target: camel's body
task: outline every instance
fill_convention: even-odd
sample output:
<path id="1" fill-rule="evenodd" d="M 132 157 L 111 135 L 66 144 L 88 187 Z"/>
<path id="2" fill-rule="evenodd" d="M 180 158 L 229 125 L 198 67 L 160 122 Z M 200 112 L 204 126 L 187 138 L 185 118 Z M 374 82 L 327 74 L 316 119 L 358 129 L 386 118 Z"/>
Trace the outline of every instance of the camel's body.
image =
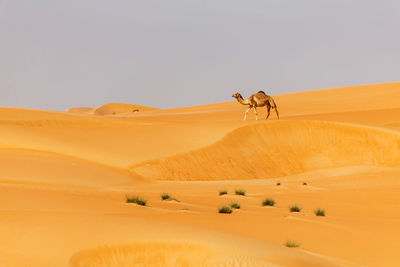
<path id="1" fill-rule="evenodd" d="M 257 93 L 252 95 L 248 98 L 244 100 L 240 93 L 236 93 L 231 96 L 236 98 L 238 102 L 244 105 L 248 105 L 250 107 L 246 110 L 244 120 L 246 120 L 248 111 L 253 107 L 255 112 L 256 118 L 257 121 L 258 119 L 257 107 L 262 107 L 266 106 L 267 108 L 268 114 L 266 118 L 267 120 L 270 115 L 270 110 L 271 108 L 275 109 L 278 118 L 279 120 L 279 113 L 276 105 L 275 102 L 272 97 L 266 94 L 262 91 L 260 91 Z"/>

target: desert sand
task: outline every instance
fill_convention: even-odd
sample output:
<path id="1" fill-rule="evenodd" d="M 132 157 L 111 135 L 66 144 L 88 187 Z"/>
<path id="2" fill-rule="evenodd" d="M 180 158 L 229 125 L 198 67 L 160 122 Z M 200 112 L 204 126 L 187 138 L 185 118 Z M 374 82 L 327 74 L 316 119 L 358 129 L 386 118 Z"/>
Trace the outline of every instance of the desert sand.
<path id="1" fill-rule="evenodd" d="M 10 108 L 0 108 L 1 147 L 0 152 L 0 213 L 0 266 L 66 266 L 75 267 L 98 266 L 400 266 L 400 182 L 400 82 L 317 90 L 273 96 L 279 108 L 281 119 L 277 120 L 274 111 L 266 121 L 266 109 L 259 109 L 259 121 L 250 111 L 246 122 L 242 120 L 246 107 L 227 96 L 228 102 L 164 110 L 132 104 L 111 103 L 97 108 L 72 108 L 64 112 Z M 238 202 L 241 207 L 230 214 L 218 214 L 218 208 Z M 125 202 L 127 196 L 138 196 L 148 201 L 145 206 Z M 275 199 L 275 206 L 262 206 L 262 201 L 267 198 Z M 298 243 L 300 247 L 290 248 L 284 245 L 288 240 Z M 319 208 L 324 209 L 326 216 L 315 216 L 314 211 Z M 290 205 L 301 206 L 300 212 L 289 212 Z M 172 195 L 172 200 L 161 200 L 163 192 Z M 237 189 L 245 190 L 245 196 L 234 194 Z M 226 190 L 228 194 L 220 195 L 220 190 Z"/>

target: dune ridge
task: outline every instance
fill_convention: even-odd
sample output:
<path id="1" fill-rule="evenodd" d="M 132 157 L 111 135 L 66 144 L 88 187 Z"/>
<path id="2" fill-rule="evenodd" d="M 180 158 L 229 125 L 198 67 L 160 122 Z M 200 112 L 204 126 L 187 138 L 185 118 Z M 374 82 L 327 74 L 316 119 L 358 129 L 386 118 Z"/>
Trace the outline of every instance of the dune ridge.
<path id="1" fill-rule="evenodd" d="M 233 131 L 216 143 L 205 148 L 173 156 L 146 162 L 132 166 L 131 170 L 135 173 L 147 178 L 163 180 L 215 180 L 238 179 L 254 179 L 280 177 L 314 170 L 352 166 L 366 166 L 400 167 L 400 135 L 396 132 L 370 127 L 339 123 L 316 121 L 279 121 L 246 126 Z"/>

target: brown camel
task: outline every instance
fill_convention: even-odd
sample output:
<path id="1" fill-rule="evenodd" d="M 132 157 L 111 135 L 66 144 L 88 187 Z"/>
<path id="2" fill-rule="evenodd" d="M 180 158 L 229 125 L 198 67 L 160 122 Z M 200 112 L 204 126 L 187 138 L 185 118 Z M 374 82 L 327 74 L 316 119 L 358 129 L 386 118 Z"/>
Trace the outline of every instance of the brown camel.
<path id="1" fill-rule="evenodd" d="M 252 95 L 248 98 L 244 100 L 240 93 L 236 93 L 231 96 L 235 98 L 236 98 L 238 102 L 244 105 L 248 105 L 250 107 L 246 110 L 244 120 L 246 120 L 248 111 L 252 108 L 254 108 L 255 113 L 256 117 L 256 120 L 258 120 L 257 107 L 261 107 L 266 106 L 267 108 L 268 114 L 266 118 L 267 120 L 270 115 L 270 110 L 271 108 L 275 109 L 278 118 L 279 120 L 279 113 L 276 105 L 275 102 L 272 97 L 266 94 L 262 90 L 257 93 Z"/>

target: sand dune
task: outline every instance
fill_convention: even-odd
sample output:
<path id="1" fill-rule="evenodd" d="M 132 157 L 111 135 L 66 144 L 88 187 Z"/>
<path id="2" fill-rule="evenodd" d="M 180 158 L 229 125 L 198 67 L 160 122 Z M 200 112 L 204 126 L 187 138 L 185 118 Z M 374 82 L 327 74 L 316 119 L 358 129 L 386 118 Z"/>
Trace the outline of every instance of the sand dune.
<path id="1" fill-rule="evenodd" d="M 67 113 L 65 112 L 49 111 L 33 109 L 14 108 L 10 108 L 0 107 L 0 114 L 1 122 L 13 121 L 24 120 L 22 121 L 33 120 L 62 120 L 67 119 L 69 120 L 74 119 L 78 120 L 82 118 L 73 114 Z"/>
<path id="2" fill-rule="evenodd" d="M 103 187 L 132 182 L 135 178 L 125 170 L 113 168 L 76 158 L 57 154 L 39 151 L 23 149 L 0 149 L 0 160 L 3 166 L 8 166 L 0 169 L 0 183 L 27 184 L 40 184 L 63 185 L 74 185 L 98 187 Z"/>
<path id="3" fill-rule="evenodd" d="M 314 115 L 324 113 L 359 111 L 368 111 L 378 109 L 385 109 L 400 108 L 400 103 L 396 100 L 400 98 L 400 82 L 394 82 L 390 83 L 375 84 L 313 90 L 286 94 L 276 95 L 273 96 L 282 116 Z M 171 109 L 170 111 L 177 112 L 194 112 L 214 110 L 216 111 L 227 110 L 231 112 L 235 110 L 240 110 L 244 113 L 245 107 L 239 104 L 235 101 L 229 101 L 227 102 L 210 104 L 198 106 Z M 264 107 L 258 110 L 266 112 Z M 243 95 L 244 99 L 250 95 Z M 227 99 L 231 100 L 231 96 L 227 96 Z M 273 111 L 270 116 L 274 118 Z M 268 89 L 264 91 L 269 94 Z M 251 111 L 248 115 L 253 115 Z"/>
<path id="4" fill-rule="evenodd" d="M 87 107 L 75 107 L 67 109 L 66 112 L 72 113 L 83 114 L 106 115 L 116 115 L 120 114 L 129 115 L 136 112 L 150 111 L 159 110 L 159 109 L 151 107 L 130 104 L 118 103 L 109 103 L 101 106 L 97 108 Z"/>
<path id="5" fill-rule="evenodd" d="M 220 141 L 215 144 L 203 149 L 153 161 L 145 162 L 132 167 L 132 171 L 144 177 L 155 179 L 178 180 L 205 180 L 256 179 L 286 176 L 313 170 L 352 166 L 375 166 L 400 167 L 400 135 L 396 132 L 367 127 L 327 122 L 305 121 L 279 121 L 242 127 L 230 133 Z"/>
<path id="6" fill-rule="evenodd" d="M 397 100 L 400 96 L 400 82 L 395 82 L 391 83 L 353 86 L 316 90 L 282 95 L 276 96 L 276 99 L 284 105 L 282 107 L 285 111 L 286 115 L 313 114 L 317 111 L 318 113 L 341 112 L 362 110 L 366 111 L 370 110 L 381 109 L 399 108 L 400 104 Z"/>
<path id="7" fill-rule="evenodd" d="M 119 103 L 109 103 L 95 109 L 94 112 L 95 115 L 110 115 L 123 114 L 127 113 L 130 114 L 136 112 L 149 111 L 154 110 L 158 110 L 155 108 L 138 105 L 135 105 Z"/>
<path id="8" fill-rule="evenodd" d="M 318 266 L 399 266 L 400 262 L 397 256 L 400 246 L 399 214 L 400 170 L 400 83 L 380 84 L 319 90 L 274 96 L 281 114 L 280 122 L 273 116 L 268 120 L 255 121 L 254 114 L 250 113 L 246 122 L 241 121 L 246 107 L 234 101 L 191 107 L 162 110 L 135 105 L 111 103 L 95 109 L 77 108 L 62 112 L 0 107 L 0 217 L 0 234 L 5 241 L 0 246 L 0 266 L 123 266 L 133 261 L 142 266 Z M 219 214 L 217 209 L 235 202 L 242 207 L 231 214 Z M 148 201 L 146 206 L 125 203 L 127 195 L 140 196 Z M 273 198 L 277 203 L 272 207 L 262 207 L 264 198 Z M 288 249 L 284 244 L 288 240 L 298 241 L 301 247 Z M 168 192 L 176 200 L 164 202 L 159 196 Z M 326 217 L 314 216 L 315 208 L 326 209 Z M 291 213 L 288 207 L 294 204 L 301 206 L 300 213 Z M 234 195 L 236 189 L 246 190 L 246 196 Z M 259 108 L 259 118 L 265 118 L 267 110 Z M 219 196 L 219 190 L 227 190 L 228 194 Z"/>
<path id="9" fill-rule="evenodd" d="M 70 108 L 65 111 L 67 112 L 83 114 L 93 114 L 95 110 L 95 108 L 89 107 L 77 107 L 73 108 Z"/>

